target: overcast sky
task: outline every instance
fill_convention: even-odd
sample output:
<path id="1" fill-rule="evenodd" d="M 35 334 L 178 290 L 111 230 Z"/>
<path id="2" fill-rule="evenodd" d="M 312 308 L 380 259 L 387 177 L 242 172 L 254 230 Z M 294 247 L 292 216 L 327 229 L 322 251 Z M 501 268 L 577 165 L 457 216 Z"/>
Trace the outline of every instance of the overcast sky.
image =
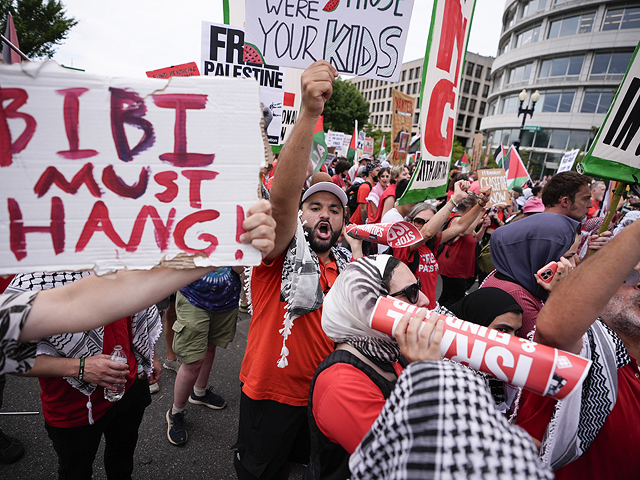
<path id="1" fill-rule="evenodd" d="M 79 23 L 70 32 L 67 40 L 58 50 L 54 58 L 58 63 L 83 69 L 94 74 L 140 77 L 147 71 L 193 61 L 200 63 L 201 20 L 223 23 L 222 0 L 184 0 L 180 2 L 173 0 L 62 0 L 69 16 L 75 17 Z M 495 56 L 500 35 L 503 0 L 477 0 L 469 44 L 469 51 L 483 55 Z M 404 60 L 404 62 L 424 57 L 433 0 L 415 0 Z"/>

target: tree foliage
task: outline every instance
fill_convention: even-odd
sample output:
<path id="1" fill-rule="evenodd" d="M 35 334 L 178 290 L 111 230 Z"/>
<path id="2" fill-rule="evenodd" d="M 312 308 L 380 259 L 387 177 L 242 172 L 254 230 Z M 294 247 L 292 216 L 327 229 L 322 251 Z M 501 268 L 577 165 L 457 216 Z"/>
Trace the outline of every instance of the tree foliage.
<path id="1" fill-rule="evenodd" d="M 63 5 L 60 0 L 0 0 L 0 6 L 1 32 L 5 33 L 7 14 L 12 14 L 21 51 L 31 59 L 44 58 L 50 58 L 54 55 L 56 46 L 61 44 L 67 37 L 68 31 L 78 23 L 73 17 L 67 17 Z"/>
<path id="2" fill-rule="evenodd" d="M 454 137 L 454 140 L 452 148 L 451 159 L 451 164 L 453 164 L 459 160 L 462 156 L 465 151 L 464 148 L 461 143 L 457 138 L 458 137 Z"/>
<path id="3" fill-rule="evenodd" d="M 354 127 L 354 121 L 357 120 L 359 130 L 364 130 L 367 126 L 369 115 L 369 103 L 352 83 L 337 78 L 333 86 L 333 92 L 331 98 L 325 103 L 324 112 L 324 128 L 348 134 L 352 134 Z"/>

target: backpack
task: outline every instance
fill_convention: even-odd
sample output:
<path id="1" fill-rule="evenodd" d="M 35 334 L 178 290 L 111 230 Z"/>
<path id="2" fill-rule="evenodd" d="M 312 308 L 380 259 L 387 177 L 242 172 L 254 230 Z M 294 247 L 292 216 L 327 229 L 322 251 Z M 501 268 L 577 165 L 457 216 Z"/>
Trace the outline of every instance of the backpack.
<path id="1" fill-rule="evenodd" d="M 371 184 L 365 181 L 357 184 L 353 185 L 347 189 L 346 193 L 348 198 L 347 206 L 349 210 L 349 219 L 353 214 L 358 208 L 358 200 L 357 202 L 359 188 L 366 183 L 371 188 L 373 188 Z"/>

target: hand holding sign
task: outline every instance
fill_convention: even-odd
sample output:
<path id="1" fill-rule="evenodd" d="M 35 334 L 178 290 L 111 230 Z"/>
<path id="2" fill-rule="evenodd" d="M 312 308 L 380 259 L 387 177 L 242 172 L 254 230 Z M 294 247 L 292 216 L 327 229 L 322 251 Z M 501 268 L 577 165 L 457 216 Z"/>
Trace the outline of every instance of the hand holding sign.
<path id="1" fill-rule="evenodd" d="M 346 227 L 346 233 L 351 237 L 376 243 L 389 246 L 393 248 L 406 247 L 420 242 L 423 238 L 418 228 L 409 222 L 402 221 L 400 222 L 380 224 L 357 225 L 353 224 Z"/>
<path id="2" fill-rule="evenodd" d="M 440 346 L 444 329 L 444 322 L 439 319 L 439 315 L 435 312 L 431 312 L 428 319 L 424 320 L 428 311 L 425 309 L 419 309 L 413 318 L 417 321 L 411 322 L 412 316 L 407 313 L 401 318 L 395 330 L 395 337 L 402 354 L 409 363 L 425 360 L 439 360 L 442 358 Z"/>

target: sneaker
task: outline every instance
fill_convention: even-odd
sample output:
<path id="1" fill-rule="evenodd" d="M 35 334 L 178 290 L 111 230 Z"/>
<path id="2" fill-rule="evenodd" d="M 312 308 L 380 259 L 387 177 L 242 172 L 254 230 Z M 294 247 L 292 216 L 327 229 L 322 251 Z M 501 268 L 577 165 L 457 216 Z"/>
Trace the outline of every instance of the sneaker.
<path id="1" fill-rule="evenodd" d="M 155 393 L 159 392 L 160 387 L 159 386 L 159 382 L 155 382 L 157 383 L 151 384 L 149 385 L 149 389 L 151 394 L 155 394 Z"/>
<path id="2" fill-rule="evenodd" d="M 5 464 L 10 464 L 16 462 L 24 455 L 25 451 L 21 442 L 16 438 L 6 435 L 0 428 L 0 463 Z"/>
<path id="3" fill-rule="evenodd" d="M 189 397 L 188 401 L 193 404 L 197 404 L 204 405 L 212 409 L 221 409 L 225 408 L 227 404 L 225 400 L 220 396 L 212 392 L 210 388 L 206 390 L 205 395 L 197 397 L 193 389 Z"/>
<path id="4" fill-rule="evenodd" d="M 167 437 L 170 442 L 175 445 L 182 445 L 187 442 L 188 436 L 184 426 L 184 417 L 186 413 L 186 410 L 173 415 L 170 408 L 166 414 L 166 418 L 168 426 L 167 431 Z"/>
<path id="5" fill-rule="evenodd" d="M 173 360 L 165 359 L 164 363 L 163 364 L 163 368 L 170 370 L 171 370 L 177 373 L 179 369 L 180 365 L 179 361 L 177 359 Z"/>

